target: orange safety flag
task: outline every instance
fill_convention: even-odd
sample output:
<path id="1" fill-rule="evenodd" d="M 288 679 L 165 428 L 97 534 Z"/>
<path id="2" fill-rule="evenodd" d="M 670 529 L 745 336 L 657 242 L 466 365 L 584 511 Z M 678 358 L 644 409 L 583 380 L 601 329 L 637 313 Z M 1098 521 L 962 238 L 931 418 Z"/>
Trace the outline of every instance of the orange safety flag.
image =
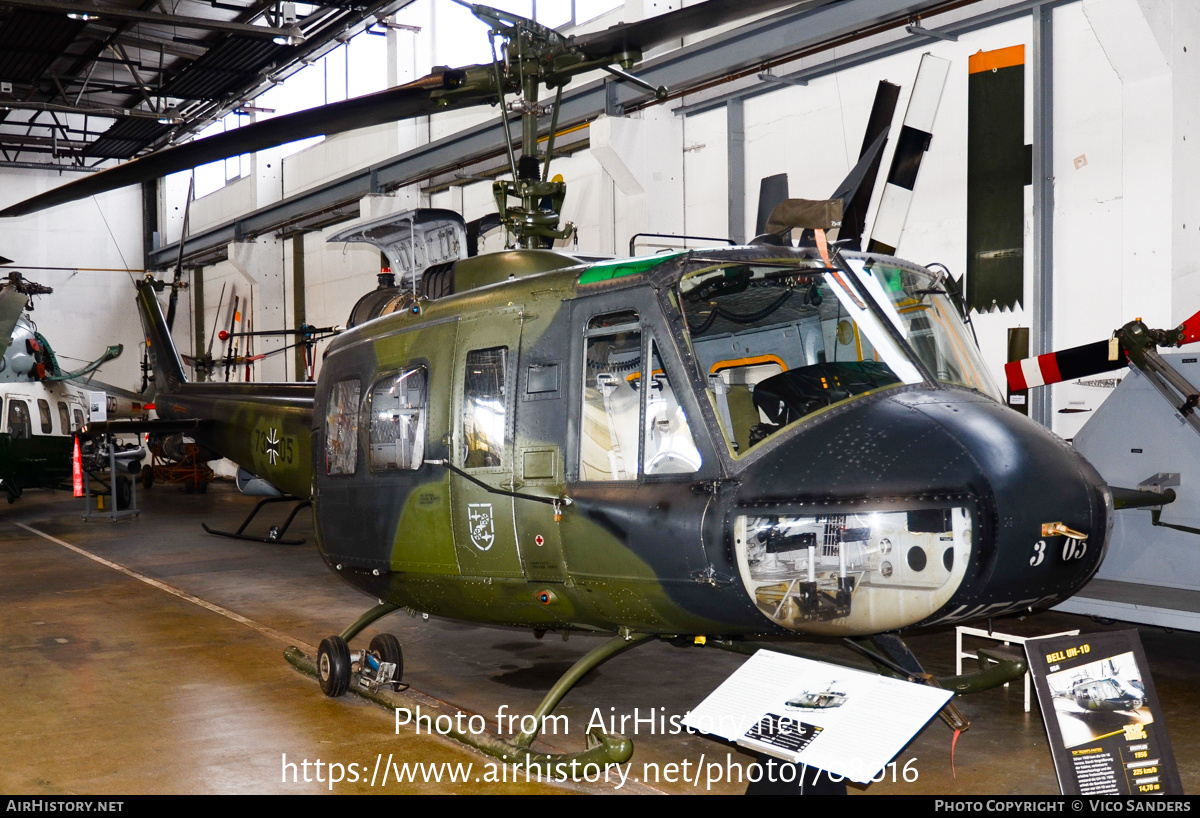
<path id="1" fill-rule="evenodd" d="M 73 484 L 73 497 L 83 497 L 83 480 L 80 445 L 77 435 L 74 442 L 74 450 L 72 460 Z"/>

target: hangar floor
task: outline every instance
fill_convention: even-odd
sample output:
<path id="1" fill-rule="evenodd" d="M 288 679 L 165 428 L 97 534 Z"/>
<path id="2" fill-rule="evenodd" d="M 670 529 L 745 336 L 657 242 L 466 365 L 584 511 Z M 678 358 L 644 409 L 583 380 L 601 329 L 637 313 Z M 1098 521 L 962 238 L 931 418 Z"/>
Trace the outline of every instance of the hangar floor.
<path id="1" fill-rule="evenodd" d="M 322 637 L 342 630 L 372 603 L 328 572 L 315 551 L 310 522 L 303 513 L 289 533 L 309 538 L 302 546 L 259 545 L 205 535 L 200 522 L 233 530 L 255 501 L 218 482 L 207 495 L 188 495 L 169 485 L 138 494 L 144 513 L 115 523 L 82 521 L 80 502 L 63 493 L 32 492 L 0 513 L 0 691 L 0 726 L 0 792 L 42 794 L 409 792 L 703 792 L 710 788 L 679 780 L 699 764 L 747 765 L 753 758 L 726 744 L 700 736 L 652 734 L 642 724 L 628 781 L 547 783 L 487 780 L 489 758 L 443 738 L 396 727 L 393 713 L 352 695 L 333 701 L 322 696 L 314 680 L 290 668 L 281 653 L 291 643 L 311 654 Z M 502 705 L 512 714 L 530 713 L 555 679 L 597 641 L 477 627 L 395 613 L 376 625 L 397 635 L 404 646 L 408 704 L 481 715 L 492 732 Z M 906 783 L 900 775 L 850 792 L 868 794 L 1057 794 L 1058 787 L 1039 712 L 1024 713 L 1022 690 L 1016 685 L 958 700 L 973 727 L 959 738 L 951 767 L 951 732 L 935 718 L 897 758 L 899 771 L 910 758 L 918 780 Z M 704 698 L 744 660 L 730 653 L 652 643 L 618 657 L 578 685 L 557 711 L 567 715 L 570 735 L 546 736 L 546 748 L 581 749 L 585 725 L 598 715 L 681 714 Z M 1140 629 L 1187 792 L 1200 791 L 1200 733 L 1193 701 L 1200 670 L 1200 634 Z M 1087 632 L 1132 625 L 1100 625 L 1085 617 L 1053 613 L 995 622 L 997 631 L 1033 636 L 1077 628 Z M 933 673 L 953 673 L 953 631 L 911 636 L 908 643 Z M 390 759 L 419 779 L 436 768 L 442 781 L 379 781 L 379 764 Z M 712 791 L 736 794 L 746 787 L 735 780 L 712 783 Z M 329 763 L 342 764 L 347 780 L 329 785 Z M 449 780 L 458 764 L 467 782 Z"/>

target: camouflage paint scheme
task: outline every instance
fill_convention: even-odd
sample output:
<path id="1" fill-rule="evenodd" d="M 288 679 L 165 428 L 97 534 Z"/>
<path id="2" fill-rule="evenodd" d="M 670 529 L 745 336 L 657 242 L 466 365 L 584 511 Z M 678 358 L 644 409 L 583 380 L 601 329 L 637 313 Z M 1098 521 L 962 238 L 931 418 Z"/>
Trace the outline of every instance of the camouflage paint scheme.
<path id="1" fill-rule="evenodd" d="M 885 388 L 808 416 L 739 456 L 729 450 L 683 327 L 675 288 L 689 261 L 687 254 L 582 266 L 569 256 L 531 249 L 466 259 L 455 267 L 456 294 L 367 322 L 337 337 L 329 347 L 318 384 L 184 384 L 151 289 L 142 285 L 139 300 L 154 355 L 160 416 L 207 419 L 202 442 L 293 495 L 312 498 L 321 555 L 341 577 L 372 596 L 418 612 L 475 622 L 529 628 L 708 636 L 795 635 L 796 631 L 851 636 L 935 622 L 953 622 L 1050 606 L 1084 585 L 1100 564 L 1111 524 L 1111 499 L 1098 475 L 1059 438 L 979 392 L 935 382 Z M 734 523 L 740 514 L 810 514 L 943 508 L 949 503 L 968 509 L 975 535 L 959 581 L 928 605 L 870 620 L 828 619 L 786 629 L 762 613 L 740 578 Z M 578 481 L 585 327 L 593 315 L 637 309 L 644 339 L 653 338 L 702 457 L 699 472 L 615 482 Z M 327 476 L 324 459 L 325 418 L 334 383 L 357 378 L 364 401 L 376 379 L 416 364 L 429 372 L 425 464 L 414 470 L 371 471 L 366 462 L 366 431 L 360 423 L 356 473 Z M 559 523 L 551 505 L 486 491 L 435 461 L 464 468 L 462 430 L 463 373 L 466 351 L 507 346 L 504 466 L 469 470 L 473 477 L 497 489 L 549 498 L 568 497 Z M 1043 541 L 1046 563 L 1033 572 L 1041 523 L 1058 520 L 1091 534 L 1086 558 L 1059 559 L 1062 537 Z M 485 551 L 467 536 L 467 503 L 490 503 L 495 540 Z M 771 246 L 706 252 L 704 256 L 739 260 L 798 259 L 805 252 Z M 531 396 L 526 390 L 529 365 L 558 364 L 558 391 Z"/>

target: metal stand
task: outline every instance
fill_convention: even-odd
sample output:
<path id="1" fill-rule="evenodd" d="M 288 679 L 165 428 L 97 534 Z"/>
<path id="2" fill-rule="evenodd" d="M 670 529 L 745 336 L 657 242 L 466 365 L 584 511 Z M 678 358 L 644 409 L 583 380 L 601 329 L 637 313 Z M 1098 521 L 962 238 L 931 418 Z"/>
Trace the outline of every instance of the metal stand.
<path id="1" fill-rule="evenodd" d="M 117 466 L 115 440 L 110 437 L 105 442 L 108 451 L 109 475 L 109 482 L 107 495 L 103 492 L 92 492 L 90 471 L 84 470 L 84 508 L 83 519 L 106 518 L 115 521 L 123 517 L 141 515 L 137 505 L 137 482 L 131 475 L 124 475 L 130 484 L 130 501 L 127 509 L 119 509 L 117 484 L 119 476 Z M 111 503 L 111 509 L 107 511 L 94 511 L 93 497 L 109 496 Z M 103 482 L 97 479 L 98 484 L 103 485 Z"/>
<path id="2" fill-rule="evenodd" d="M 969 636 L 1002 642 L 1005 648 L 1013 644 L 1017 644 L 1023 647 L 1028 639 L 1037 638 L 1047 638 L 1053 636 L 1078 635 L 1079 629 L 1037 636 L 1024 637 L 963 626 L 956 626 L 956 672 L 961 676 L 963 672 L 963 659 L 977 659 L 979 654 L 963 650 L 963 636 Z M 1023 675 L 1024 685 L 1024 712 L 1030 712 L 1031 706 L 1030 676 L 1028 672 Z M 1004 687 L 1008 686 L 1007 682 Z"/>
<path id="3" fill-rule="evenodd" d="M 286 540 L 282 538 L 301 509 L 311 507 L 313 502 L 290 496 L 269 497 L 260 501 L 245 519 L 236 532 L 230 532 L 215 530 L 202 523 L 203 529 L 209 534 L 247 541 L 271 544 L 296 545 L 303 544 L 305 539 Z M 295 502 L 296 505 L 282 526 L 272 526 L 265 537 L 250 536 L 243 533 L 265 504 L 278 502 Z"/>

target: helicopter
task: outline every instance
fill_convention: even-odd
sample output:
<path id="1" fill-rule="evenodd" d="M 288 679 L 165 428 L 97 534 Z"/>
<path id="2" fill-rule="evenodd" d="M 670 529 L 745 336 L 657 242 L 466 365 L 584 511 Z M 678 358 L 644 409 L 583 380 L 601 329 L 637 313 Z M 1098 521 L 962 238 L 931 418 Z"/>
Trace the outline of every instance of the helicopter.
<path id="1" fill-rule="evenodd" d="M 16 502 L 28 488 L 54 489 L 70 483 L 72 475 L 71 455 L 75 437 L 94 414 L 121 409 L 127 414 L 141 411 L 140 396 L 106 394 L 112 387 L 91 384 L 104 392 L 86 389 L 76 383 L 121 354 L 121 345 L 109 346 L 101 357 L 75 372 L 64 372 L 49 342 L 27 312 L 33 309 L 33 297 L 53 293 L 53 289 L 24 278 L 20 272 L 13 271 L 0 285 L 0 401 L 3 419 L 0 423 L 0 485 L 9 504 Z M 128 478 L 123 475 L 116 488 L 119 505 L 127 505 L 131 488 Z M 94 401 L 104 401 L 104 407 L 93 406 Z M 105 464 L 89 471 L 104 471 Z"/>
<path id="2" fill-rule="evenodd" d="M 1071 681 L 1065 689 L 1053 691 L 1054 697 L 1071 701 L 1084 710 L 1098 712 L 1135 711 L 1142 707 L 1146 700 L 1146 694 L 1140 680 L 1123 678 L 1117 671 L 1113 659 L 1108 659 L 1099 663 L 1099 667 L 1091 672 L 1086 671 Z"/>
<path id="3" fill-rule="evenodd" d="M 773 213 L 761 242 L 739 247 L 594 262 L 551 248 L 574 232 L 558 222 L 566 185 L 547 178 L 558 107 L 544 155 L 538 149 L 540 86 L 560 90 L 575 75 L 600 68 L 624 76 L 649 46 L 784 3 L 712 1 L 573 39 L 508 12 L 471 5 L 502 47 L 492 64 L 445 69 L 402 87 L 161 151 L 1 210 L 13 216 L 281 141 L 520 95 L 521 146 L 509 145 L 512 178 L 493 183 L 500 223 L 511 237 L 507 251 L 469 256 L 467 224 L 456 213 L 416 211 L 396 246 L 410 249 L 394 266 L 400 282 L 360 303 L 353 326 L 330 341 L 317 383 L 188 383 L 157 298 L 166 283 L 144 280 L 137 291 L 162 423 L 187 425 L 196 439 L 288 495 L 311 500 L 320 556 L 342 579 L 381 601 L 341 634 L 323 639 L 315 660 L 289 649 L 288 660 L 316 674 L 326 696 L 396 689 L 403 675 L 403 651 L 396 637 L 381 633 L 363 650 L 348 646 L 369 624 L 397 610 L 532 631 L 610 635 L 562 677 L 533 714 L 538 723 L 580 678 L 612 657 L 655 639 L 747 652 L 815 636 L 850 639 L 887 673 L 930 681 L 896 631 L 1049 608 L 1092 577 L 1105 553 L 1113 498 L 1098 473 L 1052 433 L 1004 406 L 954 303 L 946 275 L 890 256 L 851 251 L 827 239 L 841 221 L 842 200 L 785 200 Z M 949 683 L 963 693 L 1020 677 L 1023 662 L 995 660 Z M 605 764 L 630 758 L 632 742 L 599 730 L 575 760 Z M 484 751 L 537 765 L 555 757 L 531 751 L 536 728 L 510 740 L 480 741 Z M 792 247 L 789 231 L 812 231 L 812 246 Z"/>
<path id="4" fill-rule="evenodd" d="M 833 686 L 836 682 L 831 682 L 825 689 L 818 691 L 805 691 L 787 701 L 785 705 L 786 709 L 799 711 L 817 709 L 830 709 L 839 707 L 846 702 L 847 697 L 845 693 L 834 690 Z"/>

